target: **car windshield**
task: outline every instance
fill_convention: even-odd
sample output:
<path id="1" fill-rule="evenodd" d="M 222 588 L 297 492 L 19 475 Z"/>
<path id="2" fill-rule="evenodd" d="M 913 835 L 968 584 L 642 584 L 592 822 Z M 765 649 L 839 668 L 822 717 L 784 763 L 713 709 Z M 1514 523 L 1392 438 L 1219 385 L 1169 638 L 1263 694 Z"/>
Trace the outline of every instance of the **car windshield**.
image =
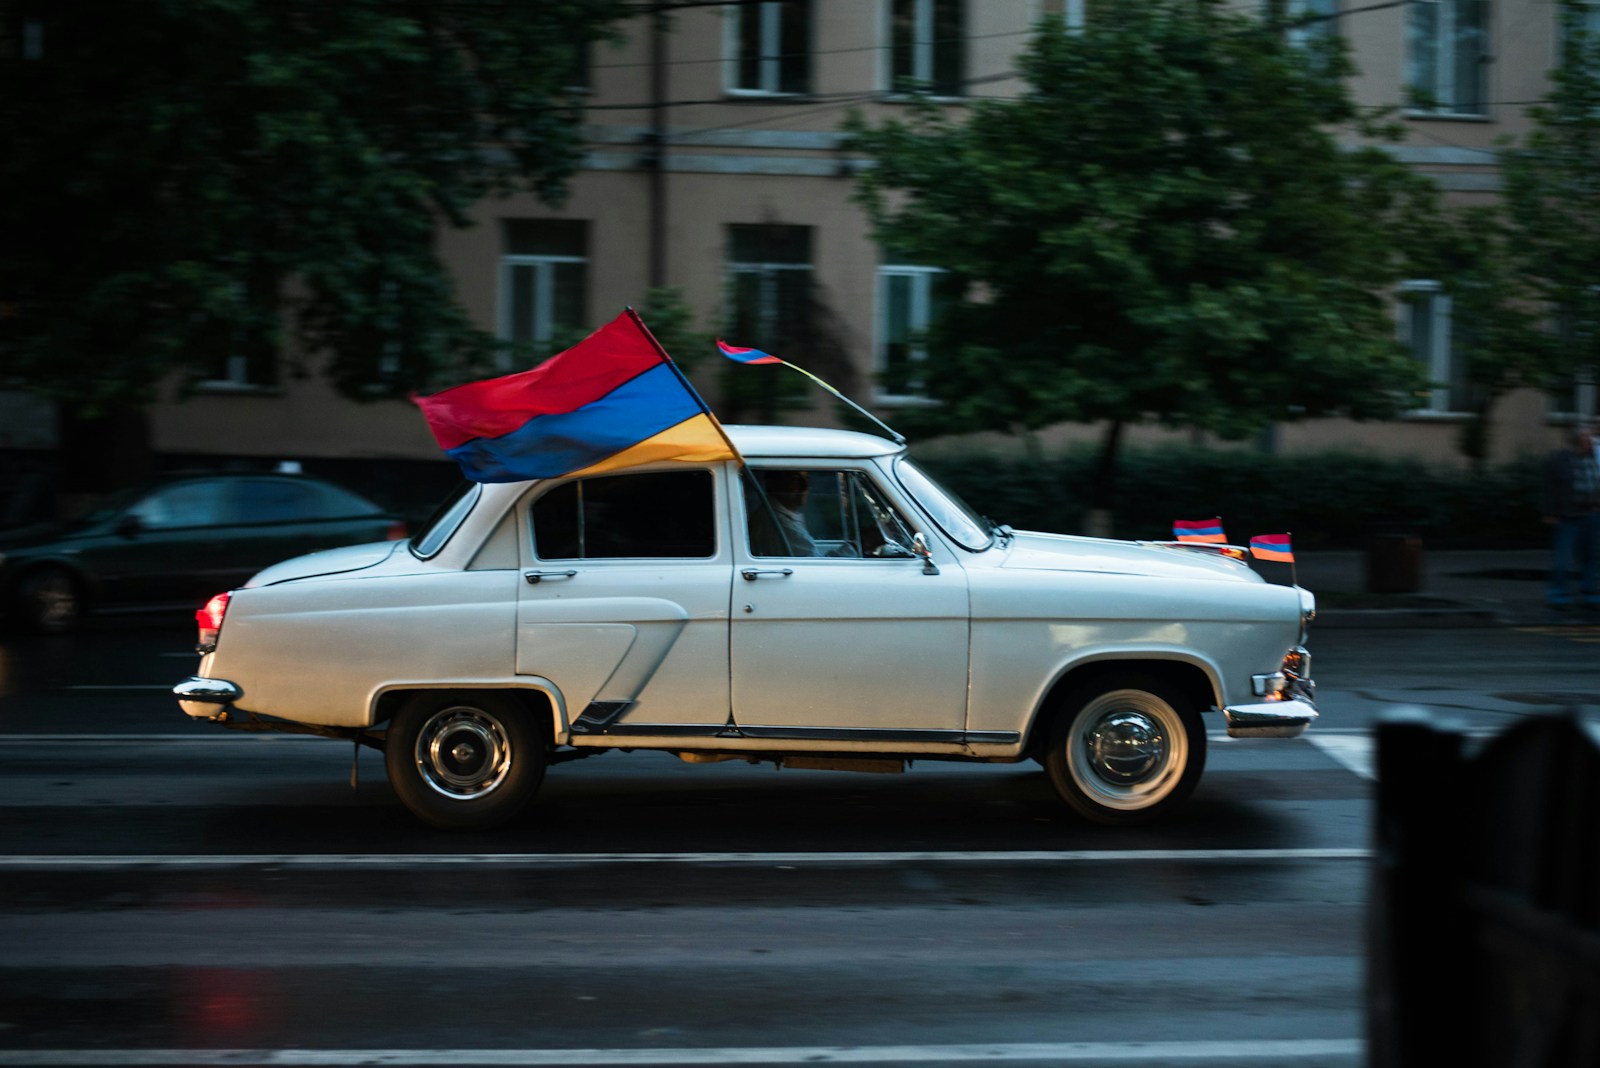
<path id="1" fill-rule="evenodd" d="M 929 514 L 942 531 L 950 538 L 965 548 L 975 551 L 986 549 L 992 544 L 995 527 L 993 523 L 976 512 L 956 495 L 942 486 L 907 458 L 900 458 L 894 469 L 901 483 Z"/>
<path id="2" fill-rule="evenodd" d="M 410 549 L 413 554 L 422 558 L 430 557 L 439 551 L 470 512 L 481 494 L 482 484 L 464 480 L 441 503 L 430 517 L 410 539 Z"/>

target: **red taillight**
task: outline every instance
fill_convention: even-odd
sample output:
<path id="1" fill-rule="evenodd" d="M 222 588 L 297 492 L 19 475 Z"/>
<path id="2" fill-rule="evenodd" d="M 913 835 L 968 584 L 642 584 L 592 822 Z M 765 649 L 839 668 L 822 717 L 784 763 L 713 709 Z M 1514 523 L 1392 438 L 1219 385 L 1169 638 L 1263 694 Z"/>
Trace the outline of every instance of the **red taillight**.
<path id="1" fill-rule="evenodd" d="M 230 599 L 230 594 L 226 592 L 214 596 L 201 608 L 196 611 L 195 617 L 199 627 L 198 650 L 203 653 L 213 651 Z"/>
<path id="2" fill-rule="evenodd" d="M 386 540 L 403 540 L 410 537 L 406 522 L 397 520 L 391 523 L 387 529 Z"/>

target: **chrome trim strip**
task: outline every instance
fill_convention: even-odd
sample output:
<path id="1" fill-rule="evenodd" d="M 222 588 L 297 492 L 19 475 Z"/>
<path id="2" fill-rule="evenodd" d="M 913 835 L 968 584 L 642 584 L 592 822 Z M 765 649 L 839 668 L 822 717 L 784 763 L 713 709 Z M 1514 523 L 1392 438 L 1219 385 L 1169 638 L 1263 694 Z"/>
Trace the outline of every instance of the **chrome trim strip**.
<path id="1" fill-rule="evenodd" d="M 595 733 L 606 733 L 606 729 L 636 702 L 629 700 L 619 701 L 592 701 L 571 725 L 572 732 L 584 734 Z"/>
<path id="2" fill-rule="evenodd" d="M 964 734 L 965 741 L 971 744 L 1018 744 L 1021 740 L 1021 733 L 1014 731 L 971 731 Z"/>
<path id="3" fill-rule="evenodd" d="M 744 736 L 754 739 L 792 739 L 796 740 L 929 742 L 959 744 L 969 737 L 964 730 L 926 729 L 836 728 L 768 726 L 754 726 L 739 724 L 739 730 Z"/>
<path id="4" fill-rule="evenodd" d="M 613 737 L 654 736 L 679 737 L 715 737 L 724 736 L 726 724 L 645 724 L 621 723 L 588 732 L 578 732 L 574 723 L 574 734 L 582 734 L 586 737 L 604 736 Z"/>

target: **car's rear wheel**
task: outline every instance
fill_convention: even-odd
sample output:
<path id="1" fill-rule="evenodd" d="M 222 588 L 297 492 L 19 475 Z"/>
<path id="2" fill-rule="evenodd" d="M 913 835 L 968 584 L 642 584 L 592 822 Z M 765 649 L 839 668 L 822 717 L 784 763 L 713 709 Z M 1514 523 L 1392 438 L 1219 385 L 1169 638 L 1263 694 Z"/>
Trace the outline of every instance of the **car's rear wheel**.
<path id="1" fill-rule="evenodd" d="M 1043 762 L 1053 786 L 1068 805 L 1085 818 L 1103 824 L 1144 823 L 1169 813 L 1189 798 L 1204 769 L 1207 738 L 1198 712 L 1178 689 L 1156 679 L 1132 674 L 1105 678 L 1096 684 L 1078 689 L 1064 701 L 1052 723 Z"/>
<path id="2" fill-rule="evenodd" d="M 15 607 L 21 624 L 33 631 L 41 633 L 63 633 L 72 629 L 80 619 L 84 606 L 83 593 L 76 578 L 67 570 L 54 566 L 38 568 L 22 576 L 17 586 Z"/>
<path id="3" fill-rule="evenodd" d="M 428 692 L 415 694 L 399 709 L 388 729 L 385 742 L 386 769 L 392 787 L 409 810 L 433 826 L 452 829 L 482 829 L 504 824 L 526 805 L 541 784 L 547 760 L 547 746 L 529 710 L 507 695 L 490 692 Z"/>

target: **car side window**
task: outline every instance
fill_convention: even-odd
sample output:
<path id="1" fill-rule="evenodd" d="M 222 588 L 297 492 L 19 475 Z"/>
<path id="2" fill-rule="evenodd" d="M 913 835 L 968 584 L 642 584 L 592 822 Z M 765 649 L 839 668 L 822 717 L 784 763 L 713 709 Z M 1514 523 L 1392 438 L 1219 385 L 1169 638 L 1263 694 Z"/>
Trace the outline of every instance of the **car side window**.
<path id="1" fill-rule="evenodd" d="M 601 476 L 562 483 L 537 498 L 530 508 L 536 555 L 541 559 L 666 558 L 707 558 L 716 554 L 714 487 L 712 473 L 704 469 Z"/>
<path id="2" fill-rule="evenodd" d="M 280 522 L 315 518 L 320 510 L 315 489 L 310 485 L 283 480 L 262 479 L 241 482 L 238 487 L 237 512 L 241 523 Z"/>
<path id="3" fill-rule="evenodd" d="M 131 506 L 127 514 L 138 518 L 144 527 L 152 530 L 225 524 L 232 521 L 232 503 L 225 483 L 218 481 L 203 481 L 182 483 L 154 491 Z"/>
<path id="4" fill-rule="evenodd" d="M 817 469 L 765 468 L 752 471 L 746 484 L 747 515 L 750 550 L 753 556 L 846 558 L 910 556 L 911 535 L 908 526 L 869 479 L 860 472 Z"/>

